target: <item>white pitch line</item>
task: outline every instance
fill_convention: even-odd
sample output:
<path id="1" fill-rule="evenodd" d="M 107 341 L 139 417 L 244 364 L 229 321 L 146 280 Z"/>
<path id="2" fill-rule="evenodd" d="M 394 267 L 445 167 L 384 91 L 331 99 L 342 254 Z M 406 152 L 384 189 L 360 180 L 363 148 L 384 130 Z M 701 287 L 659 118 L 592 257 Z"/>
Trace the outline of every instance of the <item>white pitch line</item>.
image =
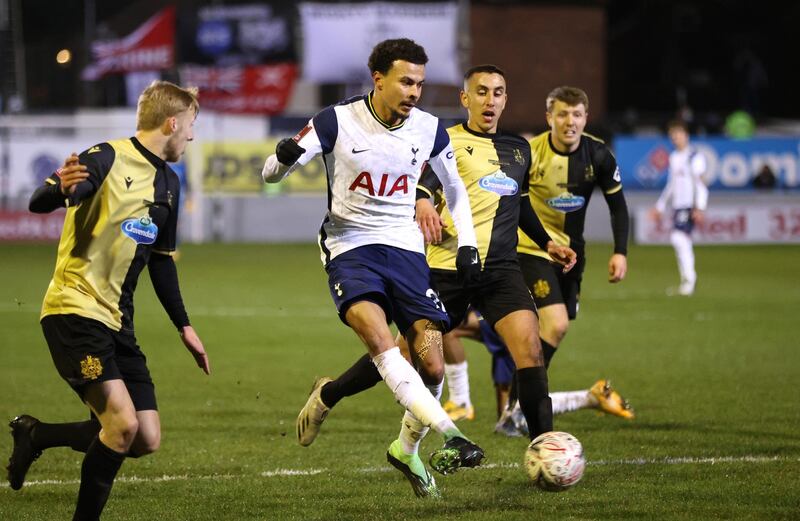
<path id="1" fill-rule="evenodd" d="M 260 473 L 261 477 L 291 476 L 304 476 L 315 475 L 323 473 L 328 471 L 328 469 L 310 469 L 306 470 L 290 469 L 278 469 L 273 471 L 265 471 Z"/>
<path id="2" fill-rule="evenodd" d="M 777 456 L 749 456 L 688 457 L 640 458 L 632 459 L 587 461 L 588 466 L 632 465 L 636 466 L 653 465 L 709 465 L 728 463 L 766 463 L 779 461 L 800 462 L 800 458 L 793 458 Z M 123 476 L 116 479 L 114 483 L 154 483 L 172 481 L 234 479 L 246 479 L 256 477 L 270 478 L 279 477 L 309 476 L 328 473 L 339 472 L 331 469 L 280 469 L 263 471 L 255 475 L 251 474 L 173 475 L 165 475 L 154 477 Z M 81 480 L 56 480 L 46 479 L 27 481 L 24 486 L 63 485 L 74 485 L 79 484 Z M 470 470 L 475 471 L 502 468 L 518 468 L 522 464 L 511 462 L 491 463 Z M 391 467 L 365 467 L 354 470 L 357 473 L 392 472 Z M 8 488 L 8 483 L 3 483 L 0 487 Z"/>

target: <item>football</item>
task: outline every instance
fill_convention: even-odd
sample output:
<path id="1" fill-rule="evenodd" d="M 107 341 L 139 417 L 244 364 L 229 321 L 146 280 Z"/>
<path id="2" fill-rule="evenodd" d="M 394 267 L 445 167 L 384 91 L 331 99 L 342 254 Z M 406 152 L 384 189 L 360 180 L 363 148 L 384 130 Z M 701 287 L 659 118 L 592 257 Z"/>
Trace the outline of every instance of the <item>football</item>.
<path id="1" fill-rule="evenodd" d="M 563 491 L 575 485 L 582 477 L 585 467 L 585 462 L 582 445 L 573 435 L 565 432 L 547 432 L 534 439 L 529 445 L 525 453 L 525 467 L 529 476 L 540 488 L 550 491 Z"/>

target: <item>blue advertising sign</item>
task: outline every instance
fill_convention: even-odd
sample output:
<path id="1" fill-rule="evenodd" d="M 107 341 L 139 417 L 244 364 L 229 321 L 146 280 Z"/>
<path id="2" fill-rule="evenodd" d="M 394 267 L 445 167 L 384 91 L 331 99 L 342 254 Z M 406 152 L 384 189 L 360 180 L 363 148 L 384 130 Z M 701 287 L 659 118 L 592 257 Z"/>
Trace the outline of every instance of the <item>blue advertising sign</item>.
<path id="1" fill-rule="evenodd" d="M 785 190 L 800 190 L 800 138 L 756 138 L 745 140 L 736 140 L 720 137 L 699 138 L 693 137 L 690 145 L 705 156 L 708 169 L 704 178 L 710 189 L 733 191 L 752 190 L 752 180 L 766 164 L 776 177 L 776 187 Z M 614 140 L 614 152 L 619 165 L 625 190 L 662 190 L 667 178 L 669 153 L 674 149 L 667 138 L 617 136 Z"/>

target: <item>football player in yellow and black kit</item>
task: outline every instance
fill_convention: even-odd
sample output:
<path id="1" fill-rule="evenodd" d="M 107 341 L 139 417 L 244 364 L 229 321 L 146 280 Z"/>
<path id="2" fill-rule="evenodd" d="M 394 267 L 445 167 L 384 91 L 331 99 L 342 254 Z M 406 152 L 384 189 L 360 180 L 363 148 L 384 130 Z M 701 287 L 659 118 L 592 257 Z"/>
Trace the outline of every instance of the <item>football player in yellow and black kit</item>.
<path id="1" fill-rule="evenodd" d="M 576 256 L 570 248 L 558 245 L 550 239 L 527 201 L 530 148 L 522 137 L 497 131 L 497 123 L 507 100 L 505 77 L 501 70 L 491 65 L 483 65 L 467 70 L 461 100 L 469 115 L 468 122 L 448 129 L 460 175 L 467 189 L 477 239 L 478 253 L 474 261 L 484 260 L 478 283 L 465 287 L 456 270 L 457 257 L 461 255 L 452 218 L 439 197 L 436 209 L 428 198 L 440 192 L 438 178 L 427 168 L 417 188 L 417 220 L 429 245 L 426 255 L 438 295 L 430 295 L 443 304 L 453 328 L 463 320 L 470 304 L 480 309 L 505 340 L 516 363 L 522 410 L 532 426 L 531 437 L 552 430 L 552 417 L 544 359 L 541 350 L 534 302 L 521 274 L 516 253 L 518 226 L 537 238 L 538 243 L 556 259 L 571 268 Z M 318 382 L 298 418 L 306 420 L 298 428 L 298 439 L 304 446 L 312 443 L 330 409 L 344 397 L 362 391 L 380 381 L 380 374 L 363 358 L 337 379 Z M 418 496 L 437 496 L 436 485 L 418 457 L 419 444 L 429 428 L 409 413 L 405 414 L 398 439 L 391 444 L 387 456 L 389 462 L 404 473 Z M 432 393 L 440 397 L 444 369 L 440 356 L 430 356 L 423 350 L 409 354 Z"/>
<path id="2" fill-rule="evenodd" d="M 74 520 L 98 520 L 123 459 L 152 453 L 160 446 L 160 423 L 153 383 L 143 354 L 135 338 L 133 320 L 133 296 L 141 270 L 147 267 L 158 297 L 199 367 L 209 374 L 209 362 L 203 344 L 191 326 L 181 297 L 175 264 L 171 256 L 175 249 L 180 183 L 167 161 L 177 161 L 193 137 L 192 127 L 199 108 L 195 89 L 183 89 L 171 83 L 156 81 L 143 91 L 138 102 L 136 136 L 102 143 L 66 160 L 65 166 L 50 177 L 30 198 L 30 211 L 44 213 L 67 207 L 55 271 L 44 299 L 40 322 L 55 366 L 63 379 L 72 387 L 92 412 L 92 419 L 76 423 L 47 424 L 25 414 L 10 422 L 14 445 L 7 469 L 11 488 L 19 489 L 32 462 L 47 448 L 66 445 L 85 453 Z"/>
<path id="3" fill-rule="evenodd" d="M 599 187 L 609 207 L 614 240 L 614 250 L 608 262 L 609 282 L 616 283 L 624 279 L 627 269 L 626 255 L 629 220 L 616 160 L 604 142 L 584 133 L 588 112 L 588 96 L 580 89 L 566 86 L 554 89 L 546 99 L 546 118 L 551 130 L 532 138 L 530 142 L 532 156 L 529 199 L 547 232 L 557 243 L 571 246 L 579 256 L 576 268 L 565 273 L 549 259 L 548 253 L 520 230 L 518 250 L 521 268 L 527 285 L 535 299 L 539 315 L 541 343 L 546 365 L 548 366 L 572 319 L 576 318 L 583 270 L 585 265 L 585 243 L 583 232 L 587 206 L 595 187 Z M 607 380 L 598 380 L 591 389 L 551 394 L 555 414 L 588 407 L 595 407 L 624 418 L 633 418 L 633 412 L 625 400 L 612 388 Z M 461 336 L 480 337 L 487 345 L 494 344 L 495 365 L 509 365 L 502 360 L 508 358 L 492 331 L 482 328 L 469 334 L 460 331 Z M 515 423 L 510 411 L 501 417 L 496 431 L 517 436 L 516 427 L 523 426 L 519 418 Z M 450 409 L 452 418 L 457 415 L 466 416 L 468 409 L 462 406 Z M 511 406 L 515 398 L 512 390 Z M 466 378 L 460 375 L 455 380 Z"/>

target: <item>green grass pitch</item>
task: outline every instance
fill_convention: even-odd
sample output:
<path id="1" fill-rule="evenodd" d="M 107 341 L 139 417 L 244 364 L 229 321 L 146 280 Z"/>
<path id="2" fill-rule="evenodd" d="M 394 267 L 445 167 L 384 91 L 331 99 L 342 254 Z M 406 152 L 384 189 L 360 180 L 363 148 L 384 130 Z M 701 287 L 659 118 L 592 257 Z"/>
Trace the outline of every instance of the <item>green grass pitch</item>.
<path id="1" fill-rule="evenodd" d="M 476 419 L 463 425 L 464 431 L 486 449 L 486 467 L 437 478 L 444 497 L 441 501 L 417 500 L 403 477 L 386 462 L 385 451 L 399 430 L 401 410 L 383 385 L 340 403 L 330 414 L 317 441 L 309 449 L 297 445 L 293 422 L 316 375 L 336 376 L 365 351 L 356 338 L 336 317 L 315 245 L 184 245 L 179 267 L 184 298 L 192 320 L 211 356 L 212 375 L 207 377 L 195 367 L 154 295 L 147 275 L 142 275 L 136 297 L 137 335 L 149 359 L 159 398 L 163 435 L 161 451 L 124 464 L 104 514 L 105 520 L 314 520 L 707 519 L 800 519 L 800 246 L 698 247 L 699 283 L 693 298 L 666 297 L 665 288 L 678 282 L 673 250 L 665 247 L 632 247 L 627 280 L 617 286 L 606 283 L 607 244 L 590 246 L 580 311 L 550 369 L 550 390 L 587 389 L 597 378 L 608 377 L 633 404 L 639 417 L 629 422 L 587 410 L 556 417 L 555 428 L 575 434 L 583 442 L 588 464 L 583 480 L 568 493 L 547 493 L 533 488 L 521 465 L 526 441 L 494 435 L 494 396 L 489 373 L 490 357 L 479 344 L 467 342 Z M 0 250 L 0 418 L 4 423 L 23 411 L 47 421 L 84 420 L 87 411 L 54 370 L 37 321 L 39 306 L 53 269 L 55 245 L 5 245 Z M 62 448 L 49 450 L 33 466 L 21 492 L 0 485 L 0 520 L 69 519 L 77 494 L 81 454 Z M 4 465 L 11 448 L 11 436 L 1 433 L 0 454 Z M 442 442 L 432 433 L 422 445 L 426 454 Z"/>

